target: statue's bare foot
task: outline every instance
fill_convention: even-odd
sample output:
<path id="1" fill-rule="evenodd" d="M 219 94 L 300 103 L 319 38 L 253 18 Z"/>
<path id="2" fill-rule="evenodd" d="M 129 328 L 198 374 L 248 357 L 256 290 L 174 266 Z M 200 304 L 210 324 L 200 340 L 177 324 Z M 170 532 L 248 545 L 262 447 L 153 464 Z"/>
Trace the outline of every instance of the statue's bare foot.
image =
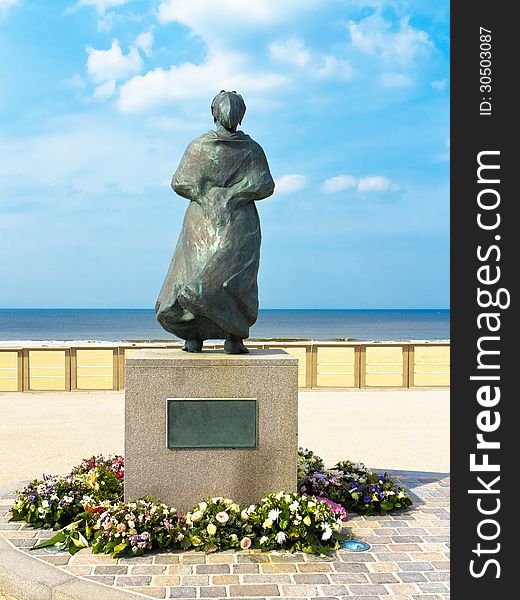
<path id="1" fill-rule="evenodd" d="M 182 350 L 188 352 L 194 353 L 198 353 L 202 352 L 203 342 L 203 340 L 195 339 L 193 340 L 186 340 L 184 344 L 181 349 Z"/>
<path id="2" fill-rule="evenodd" d="M 241 339 L 236 339 L 230 338 L 232 339 L 226 339 L 224 345 L 224 349 L 225 353 L 230 354 L 242 354 L 249 353 L 249 350 L 246 348 Z"/>

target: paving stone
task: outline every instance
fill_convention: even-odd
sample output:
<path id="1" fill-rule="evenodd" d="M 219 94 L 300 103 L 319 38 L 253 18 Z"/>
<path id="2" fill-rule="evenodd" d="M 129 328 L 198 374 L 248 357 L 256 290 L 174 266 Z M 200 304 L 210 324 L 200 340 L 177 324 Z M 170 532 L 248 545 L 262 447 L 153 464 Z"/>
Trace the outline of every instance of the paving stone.
<path id="1" fill-rule="evenodd" d="M 57 555 L 54 556 L 50 555 L 42 556 L 39 558 L 49 564 L 56 566 L 64 566 L 68 564 L 70 559 L 70 554 L 69 556 Z"/>
<path id="2" fill-rule="evenodd" d="M 305 584 L 301 584 L 299 585 L 284 585 L 280 586 L 282 591 L 282 596 L 289 596 L 307 598 L 317 595 L 317 588 L 315 585 Z"/>
<path id="3" fill-rule="evenodd" d="M 166 575 L 193 575 L 195 566 L 191 565 L 173 564 L 168 566 L 167 567 Z"/>
<path id="4" fill-rule="evenodd" d="M 237 555 L 237 563 L 243 563 L 247 564 L 254 563 L 265 563 L 270 562 L 268 556 L 264 555 Z"/>
<path id="5" fill-rule="evenodd" d="M 260 564 L 260 571 L 267 574 L 272 573 L 296 573 L 298 568 L 306 567 L 309 564 L 303 563 L 298 565 L 294 564 L 288 564 L 268 563 L 266 564 Z M 239 567 L 241 565 L 236 565 Z M 312 563 L 313 565 L 316 563 Z"/>
<path id="6" fill-rule="evenodd" d="M 169 591 L 169 598 L 197 598 L 197 587 L 171 587 Z"/>
<path id="7" fill-rule="evenodd" d="M 335 570 L 339 572 L 347 572 L 351 573 L 360 572 L 368 572 L 368 567 L 364 563 L 358 562 L 354 562 L 350 563 L 340 563 L 334 564 Z M 369 563 L 370 565 L 373 563 Z"/>
<path id="8" fill-rule="evenodd" d="M 431 563 L 427 562 L 419 562 L 412 561 L 408 562 L 398 562 L 398 567 L 403 571 L 428 571 L 435 570 Z"/>
<path id="9" fill-rule="evenodd" d="M 167 565 L 174 564 L 178 564 L 181 557 L 177 554 L 160 554 L 154 557 L 154 564 L 163 564 Z"/>
<path id="10" fill-rule="evenodd" d="M 335 584 L 363 583 L 369 583 L 367 576 L 363 573 L 334 573 L 330 575 L 331 581 Z"/>
<path id="11" fill-rule="evenodd" d="M 232 570 L 233 574 L 242 574 L 259 573 L 260 568 L 258 564 L 232 564 Z M 261 564 L 262 570 L 270 565 Z M 268 572 L 270 571 L 265 571 Z"/>
<path id="12" fill-rule="evenodd" d="M 242 577 L 244 584 L 255 583 L 271 583 L 275 584 L 288 583 L 292 583 L 291 575 L 287 574 L 281 574 L 259 574 L 243 575 Z"/>
<path id="13" fill-rule="evenodd" d="M 382 585 L 371 584 L 363 585 L 352 584 L 347 587 L 352 595 L 370 595 L 374 596 L 383 595 L 387 595 L 388 593 L 387 589 Z"/>
<path id="14" fill-rule="evenodd" d="M 178 586 L 180 583 L 180 577 L 175 575 L 160 575 L 152 577 L 152 586 Z"/>
<path id="15" fill-rule="evenodd" d="M 391 573 L 369 573 L 368 576 L 369 580 L 375 584 L 398 583 L 398 579 Z"/>
<path id="16" fill-rule="evenodd" d="M 227 553 L 223 553 L 219 553 L 211 554 L 206 557 L 206 563 L 209 564 L 223 564 L 221 563 L 227 564 L 232 563 L 236 554 Z"/>
<path id="17" fill-rule="evenodd" d="M 314 562 L 310 563 L 304 563 L 298 564 L 298 568 L 300 572 L 304 573 L 308 573 L 310 572 L 314 573 L 325 572 L 332 572 L 333 570 L 332 564 L 328 562 L 327 563 L 323 562 L 317 563 L 319 562 Z M 289 565 L 284 565 L 285 567 Z"/>
<path id="18" fill-rule="evenodd" d="M 140 565 L 132 566 L 130 573 L 132 575 L 157 575 L 164 574 L 167 569 L 166 565 L 149 564 L 151 565 Z"/>
<path id="19" fill-rule="evenodd" d="M 256 585 L 233 585 L 229 586 L 229 595 L 232 597 L 276 596 L 280 596 L 278 586 L 273 584 L 258 584 Z"/>
<path id="20" fill-rule="evenodd" d="M 416 583 L 398 583 L 396 584 L 388 584 L 386 586 L 392 595 L 396 595 L 409 596 L 419 591 Z"/>
<path id="21" fill-rule="evenodd" d="M 128 571 L 128 567 L 123 565 L 101 565 L 94 568 L 93 575 L 126 575 Z"/>
<path id="22" fill-rule="evenodd" d="M 433 571 L 435 572 L 431 572 L 425 573 L 427 579 L 433 582 L 449 582 L 450 580 L 450 573 L 446 571 Z"/>
<path id="23" fill-rule="evenodd" d="M 332 596 L 330 597 L 344 596 L 348 594 L 348 590 L 346 586 L 342 585 L 320 585 L 319 588 L 323 596 Z"/>
<path id="24" fill-rule="evenodd" d="M 327 574 L 312 574 L 297 574 L 293 575 L 294 580 L 296 584 L 327 584 L 331 582 Z"/>
<path id="25" fill-rule="evenodd" d="M 239 575 L 213 575 L 211 578 L 211 583 L 215 585 L 235 585 L 239 584 Z"/>
<path id="26" fill-rule="evenodd" d="M 230 573 L 230 564 L 214 564 L 212 565 L 196 565 L 195 570 L 196 574 L 225 574 Z"/>
<path id="27" fill-rule="evenodd" d="M 152 576 L 117 576 L 117 585 L 123 587 L 141 586 L 145 586 L 150 584 L 152 580 Z"/>
<path id="28" fill-rule="evenodd" d="M 291 555 L 281 554 L 271 554 L 268 558 L 273 563 L 299 563 L 304 562 L 304 556 L 300 554 Z M 265 557 L 260 557 L 263 558 Z"/>
<path id="29" fill-rule="evenodd" d="M 182 564 L 189 565 L 195 565 L 206 564 L 206 559 L 205 555 L 204 555 L 198 554 L 200 555 L 180 555 L 180 560 Z"/>
<path id="30" fill-rule="evenodd" d="M 425 574 L 417 572 L 399 572 L 398 575 L 399 579 L 404 583 L 423 582 L 427 581 Z"/>
<path id="31" fill-rule="evenodd" d="M 374 562 L 376 559 L 374 554 L 353 552 L 347 553 L 342 553 L 339 557 L 341 561 L 346 562 Z"/>
<path id="32" fill-rule="evenodd" d="M 445 584 L 441 583 L 418 583 L 418 586 L 421 592 L 428 593 L 448 593 L 449 589 Z"/>
<path id="33" fill-rule="evenodd" d="M 187 576 L 183 576 L 181 580 L 181 585 L 190 586 L 206 586 L 210 584 L 210 575 L 189 575 Z"/>
<path id="34" fill-rule="evenodd" d="M 220 586 L 209 586 L 205 587 L 201 587 L 199 591 L 201 598 L 208 597 L 213 597 L 213 598 L 217 597 L 224 598 L 227 596 L 226 587 Z"/>

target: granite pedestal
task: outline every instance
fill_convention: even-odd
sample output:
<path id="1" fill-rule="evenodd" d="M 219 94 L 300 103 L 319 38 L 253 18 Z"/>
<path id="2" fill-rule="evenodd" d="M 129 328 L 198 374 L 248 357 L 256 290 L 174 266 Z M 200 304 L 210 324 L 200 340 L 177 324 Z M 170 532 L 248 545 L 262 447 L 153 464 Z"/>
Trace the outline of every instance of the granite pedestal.
<path id="1" fill-rule="evenodd" d="M 298 442 L 297 437 L 298 380 L 297 360 L 282 350 L 251 349 L 249 355 L 228 355 L 218 350 L 211 350 L 198 354 L 185 353 L 179 349 L 142 349 L 126 360 L 125 409 L 125 500 L 134 500 L 144 496 L 158 498 L 183 512 L 189 510 L 207 497 L 221 496 L 230 497 L 245 507 L 271 492 L 296 491 Z M 167 424 L 168 399 L 184 400 L 193 399 L 221 402 L 225 399 L 256 401 L 256 444 L 252 447 L 168 447 L 176 430 Z M 218 410 L 204 428 L 211 434 L 212 427 L 225 429 L 226 423 L 219 422 Z"/>

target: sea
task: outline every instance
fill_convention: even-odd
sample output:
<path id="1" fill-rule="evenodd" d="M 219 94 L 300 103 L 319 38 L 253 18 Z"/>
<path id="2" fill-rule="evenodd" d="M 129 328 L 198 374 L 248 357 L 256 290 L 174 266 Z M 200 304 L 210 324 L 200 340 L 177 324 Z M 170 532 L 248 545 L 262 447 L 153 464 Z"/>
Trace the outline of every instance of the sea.
<path id="1" fill-rule="evenodd" d="M 265 309 L 259 311 L 259 318 L 250 331 L 250 339 L 273 340 L 322 340 L 373 341 L 450 340 L 450 309 L 374 309 L 370 310 L 356 309 Z M 147 309 L 0 309 L 0 341 L 47 341 L 51 340 L 62 341 L 86 340 L 120 342 L 169 341 L 178 339 L 162 329 L 156 320 L 154 310 Z"/>

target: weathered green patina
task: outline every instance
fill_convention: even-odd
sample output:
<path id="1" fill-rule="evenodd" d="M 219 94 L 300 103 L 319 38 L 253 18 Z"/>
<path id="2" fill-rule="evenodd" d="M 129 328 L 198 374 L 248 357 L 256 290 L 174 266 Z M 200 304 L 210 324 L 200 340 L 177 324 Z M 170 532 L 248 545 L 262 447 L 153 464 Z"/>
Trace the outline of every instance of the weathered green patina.
<path id="1" fill-rule="evenodd" d="M 257 282 L 261 237 L 259 217 L 254 202 L 270 196 L 274 190 L 274 184 L 265 155 L 260 145 L 243 132 L 235 130 L 245 114 L 245 105 L 240 95 L 233 92 L 222 92 L 213 99 L 212 112 L 218 128 L 195 139 L 187 148 L 172 181 L 174 191 L 190 201 L 176 248 L 156 305 L 157 318 L 162 327 L 186 341 L 183 349 L 192 352 L 201 352 L 204 339 L 225 339 L 225 351 L 229 353 L 248 352 L 241 341 L 249 336 L 249 329 L 258 317 L 258 293 Z"/>
<path id="2" fill-rule="evenodd" d="M 209 399 L 199 398 L 193 399 L 169 398 L 167 402 L 167 448 L 254 448 L 257 444 L 257 404 L 255 399 Z"/>

